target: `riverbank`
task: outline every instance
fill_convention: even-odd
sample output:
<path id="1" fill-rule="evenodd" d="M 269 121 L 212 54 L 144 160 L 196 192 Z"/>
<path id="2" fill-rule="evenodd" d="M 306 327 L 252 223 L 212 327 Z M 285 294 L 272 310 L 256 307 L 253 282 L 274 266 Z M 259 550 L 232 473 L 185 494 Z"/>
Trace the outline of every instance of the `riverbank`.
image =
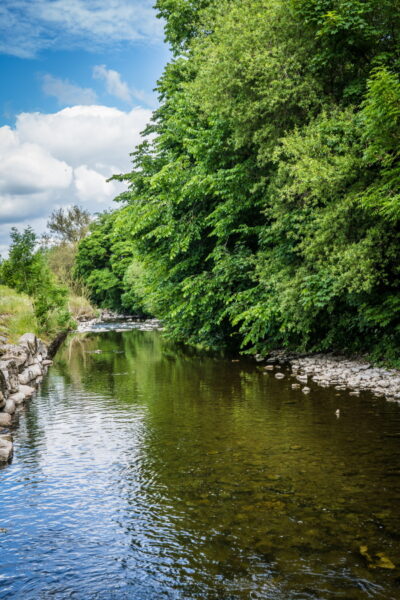
<path id="1" fill-rule="evenodd" d="M 9 429 L 26 401 L 35 393 L 37 387 L 42 380 L 52 362 L 49 357 L 49 350 L 47 345 L 33 333 L 26 333 L 20 337 L 17 344 L 6 343 L 5 337 L 0 338 L 0 463 L 6 463 L 11 459 L 13 451 L 13 439 Z"/>
<path id="2" fill-rule="evenodd" d="M 350 395 L 358 395 L 362 392 L 369 392 L 378 397 L 384 397 L 388 400 L 400 402 L 400 370 L 374 366 L 363 358 L 358 359 L 332 354 L 321 354 L 302 355 L 280 351 L 273 351 L 266 357 L 257 355 L 256 360 L 261 363 L 265 363 L 265 371 L 274 371 L 277 378 L 287 375 L 293 379 L 293 385 L 300 388 L 308 394 L 311 390 L 309 386 L 311 382 L 321 387 L 332 387 L 338 391 L 349 391 Z M 281 372 L 285 367 L 289 372 Z"/>

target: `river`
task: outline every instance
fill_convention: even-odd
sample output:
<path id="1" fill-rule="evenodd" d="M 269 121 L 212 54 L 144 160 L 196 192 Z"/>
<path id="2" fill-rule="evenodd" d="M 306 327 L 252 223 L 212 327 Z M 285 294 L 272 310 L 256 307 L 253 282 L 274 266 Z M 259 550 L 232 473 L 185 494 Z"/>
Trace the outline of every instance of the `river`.
<path id="1" fill-rule="evenodd" d="M 309 396 L 291 388 L 289 377 L 279 381 L 252 362 L 197 351 L 165 341 L 159 331 L 126 331 L 72 335 L 64 344 L 36 396 L 21 415 L 15 434 L 14 462 L 0 470 L 0 598 L 16 600 L 66 599 L 89 600 L 252 600 L 364 600 L 368 598 L 392 600 L 400 599 L 400 570 L 381 566 L 400 565 L 400 405 L 367 396 L 351 397 L 345 392 L 314 388 Z"/>

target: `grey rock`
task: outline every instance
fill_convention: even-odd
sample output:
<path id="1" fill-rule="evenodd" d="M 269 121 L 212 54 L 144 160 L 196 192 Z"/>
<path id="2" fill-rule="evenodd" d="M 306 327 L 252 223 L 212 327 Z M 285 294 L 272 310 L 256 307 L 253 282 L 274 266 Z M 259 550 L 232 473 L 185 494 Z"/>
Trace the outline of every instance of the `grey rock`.
<path id="1" fill-rule="evenodd" d="M 11 359 L 15 361 L 18 367 L 20 367 L 27 363 L 30 354 L 27 348 L 19 345 L 12 344 L 8 344 L 0 347 L 0 355 L 2 361 L 6 361 Z"/>
<path id="2" fill-rule="evenodd" d="M 39 364 L 35 364 L 33 365 L 28 367 L 23 371 L 19 375 L 19 384 L 23 385 L 27 385 L 30 382 L 42 375 L 42 370 Z"/>
<path id="3" fill-rule="evenodd" d="M 19 388 L 19 392 L 25 395 L 23 396 L 26 398 L 27 398 L 31 397 L 34 393 L 36 391 L 35 388 L 27 385 L 20 385 Z"/>
<path id="4" fill-rule="evenodd" d="M 0 427 L 7 427 L 11 426 L 12 422 L 12 420 L 11 415 L 7 413 L 1 412 L 0 415 Z"/>
<path id="5" fill-rule="evenodd" d="M 12 456 L 13 450 L 13 444 L 12 442 L 5 439 L 1 439 L 5 436 L 0 436 L 0 462 L 8 462 Z"/>
<path id="6" fill-rule="evenodd" d="M 0 362 L 0 369 L 2 372 L 6 381 L 6 391 L 13 393 L 18 391 L 18 384 L 19 386 L 18 377 L 18 368 L 17 364 L 14 359 L 8 359 L 4 361 L 2 359 Z"/>
<path id="7" fill-rule="evenodd" d="M 36 355 L 38 348 L 38 341 L 36 335 L 32 333 L 26 333 L 20 337 L 18 341 L 20 345 L 28 347 L 32 355 Z"/>
<path id="8" fill-rule="evenodd" d="M 21 405 L 25 400 L 25 394 L 21 392 L 16 392 L 18 393 L 13 394 L 10 396 L 8 401 L 12 401 L 14 402 L 16 406 Z"/>
<path id="9" fill-rule="evenodd" d="M 4 413 L 8 413 L 9 415 L 13 415 L 15 412 L 16 406 L 14 401 L 9 398 L 6 402 L 5 407 L 4 405 L 3 411 Z"/>

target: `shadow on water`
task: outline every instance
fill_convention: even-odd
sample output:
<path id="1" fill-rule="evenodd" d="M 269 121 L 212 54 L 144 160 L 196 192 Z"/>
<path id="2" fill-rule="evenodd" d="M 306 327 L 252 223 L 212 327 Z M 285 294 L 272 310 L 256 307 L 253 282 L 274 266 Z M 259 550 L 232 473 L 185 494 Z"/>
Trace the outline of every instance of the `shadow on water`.
<path id="1" fill-rule="evenodd" d="M 301 600 L 359 600 L 367 598 L 394 600 L 400 597 L 400 573 L 397 569 L 369 568 L 359 548 L 366 544 L 371 555 L 382 552 L 396 565 L 400 565 L 400 520 L 398 513 L 400 490 L 399 405 L 365 397 L 356 398 L 323 389 L 306 396 L 291 388 L 289 378 L 279 381 L 247 361 L 232 362 L 222 356 L 204 353 L 166 342 L 158 332 L 136 331 L 77 335 L 66 341 L 40 392 L 20 419 L 13 464 L 1 471 L 0 547 L 2 554 L 0 577 L 0 598 L 117 599 L 242 600 L 248 599 Z M 334 415 L 340 407 L 340 420 Z"/>

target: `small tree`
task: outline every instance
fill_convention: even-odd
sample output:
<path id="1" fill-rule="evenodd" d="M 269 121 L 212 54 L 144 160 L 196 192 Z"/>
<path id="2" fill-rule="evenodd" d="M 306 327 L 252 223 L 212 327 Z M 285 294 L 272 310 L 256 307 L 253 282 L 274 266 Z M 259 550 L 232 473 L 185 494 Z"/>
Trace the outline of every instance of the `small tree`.
<path id="1" fill-rule="evenodd" d="M 3 261 L 0 266 L 0 282 L 20 292 L 26 293 L 32 297 L 36 317 L 41 328 L 49 333 L 69 326 L 71 318 L 67 306 L 67 289 L 57 284 L 44 256 L 43 250 L 37 248 L 37 236 L 29 226 L 22 233 L 13 227 L 11 231 L 11 244 L 9 254 L 9 258 Z"/>
<path id="2" fill-rule="evenodd" d="M 47 224 L 48 229 L 63 242 L 73 244 L 77 243 L 86 236 L 91 219 L 90 213 L 77 205 L 75 205 L 70 208 L 66 209 L 61 208 L 53 211 Z"/>

